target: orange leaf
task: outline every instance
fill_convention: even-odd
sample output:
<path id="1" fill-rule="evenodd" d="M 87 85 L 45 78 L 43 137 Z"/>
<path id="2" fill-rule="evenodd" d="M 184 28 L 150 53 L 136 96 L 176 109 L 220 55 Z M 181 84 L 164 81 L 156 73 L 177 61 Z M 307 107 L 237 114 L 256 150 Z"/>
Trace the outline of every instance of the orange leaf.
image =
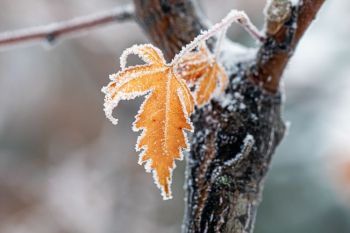
<path id="1" fill-rule="evenodd" d="M 195 92 L 195 97 L 197 105 L 202 106 L 207 103 L 208 103 L 219 86 L 221 91 L 225 89 L 228 83 L 228 78 L 223 68 L 218 64 L 213 56 L 210 52 L 205 43 L 202 43 L 197 51 L 190 52 L 182 58 L 180 60 L 175 69 L 178 74 L 190 84 L 194 84 L 197 86 Z"/>
<path id="2" fill-rule="evenodd" d="M 172 66 L 166 64 L 161 51 L 150 45 L 139 45 L 132 47 L 124 52 L 121 58 L 121 62 L 122 70 L 116 74 L 112 76 L 112 81 L 103 90 L 106 95 L 104 104 L 106 115 L 112 122 L 117 123 L 116 119 L 113 118 L 112 112 L 120 100 L 126 99 L 132 99 L 138 96 L 147 94 L 146 98 L 141 107 L 132 128 L 136 131 L 142 130 L 142 133 L 138 140 L 136 147 L 138 151 L 142 150 L 139 160 L 139 164 L 145 164 L 146 171 L 153 172 L 153 176 L 158 187 L 161 189 L 163 198 L 168 199 L 172 197 L 170 187 L 172 179 L 172 171 L 175 167 L 175 159 L 181 160 L 183 156 L 182 151 L 189 148 L 187 139 L 184 130 L 190 131 L 194 130 L 188 116 L 194 111 L 194 101 L 189 89 L 184 81 L 174 74 Z M 125 68 L 126 58 L 131 53 L 139 55 L 147 64 L 143 65 Z"/>
<path id="3" fill-rule="evenodd" d="M 202 76 L 207 72 L 208 67 L 210 63 L 210 57 L 211 55 L 206 46 L 205 43 L 202 43 L 198 51 L 193 51 L 186 54 L 180 59 L 178 64 L 176 64 L 174 69 L 177 74 L 183 79 L 187 81 L 188 83 L 192 85 Z"/>
<path id="4" fill-rule="evenodd" d="M 217 89 L 219 83 L 220 91 L 224 91 L 228 83 L 228 78 L 224 70 L 218 63 L 214 62 L 213 62 L 208 68 L 206 73 L 200 78 L 198 79 L 197 86 L 195 92 L 195 98 L 198 106 L 202 106 L 209 102 L 212 97 Z"/>

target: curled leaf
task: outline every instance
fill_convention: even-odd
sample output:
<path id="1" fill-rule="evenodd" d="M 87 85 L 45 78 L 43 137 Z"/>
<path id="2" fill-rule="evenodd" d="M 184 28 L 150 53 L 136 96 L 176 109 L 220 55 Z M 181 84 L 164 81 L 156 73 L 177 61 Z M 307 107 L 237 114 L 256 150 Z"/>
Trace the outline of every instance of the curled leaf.
<path id="1" fill-rule="evenodd" d="M 174 67 L 175 73 L 176 73 L 183 79 L 187 81 L 190 85 L 192 85 L 201 77 L 207 72 L 208 67 L 210 63 L 210 59 L 211 54 L 209 53 L 208 52 L 205 43 L 202 43 L 200 47 L 199 45 L 198 51 L 194 51 L 188 52 L 189 53 L 183 55 L 177 64 L 176 63 Z"/>
<path id="2" fill-rule="evenodd" d="M 228 83 L 228 78 L 224 70 L 218 63 L 214 62 L 208 67 L 207 71 L 202 77 L 198 79 L 197 86 L 195 92 L 195 98 L 198 106 L 202 106 L 209 102 L 213 96 L 217 89 L 221 92 L 224 91 Z"/>
<path id="3" fill-rule="evenodd" d="M 184 56 L 179 60 L 179 64 L 175 68 L 176 72 L 191 85 L 196 85 L 195 94 L 195 99 L 198 106 L 202 106 L 209 102 L 212 97 L 217 90 L 223 91 L 227 86 L 228 82 L 228 78 L 223 68 L 216 60 L 211 53 L 207 47 L 205 43 L 202 43 L 197 51 L 193 51 Z"/>

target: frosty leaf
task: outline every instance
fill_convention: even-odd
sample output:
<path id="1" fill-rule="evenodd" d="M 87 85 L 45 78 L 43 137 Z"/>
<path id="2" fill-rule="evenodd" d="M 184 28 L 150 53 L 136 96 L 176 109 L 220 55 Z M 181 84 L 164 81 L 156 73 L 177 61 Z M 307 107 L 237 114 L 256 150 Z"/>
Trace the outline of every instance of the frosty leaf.
<path id="1" fill-rule="evenodd" d="M 226 87 L 228 82 L 228 78 L 224 70 L 218 63 L 214 62 L 209 67 L 203 77 L 202 77 L 198 80 L 197 87 L 195 91 L 195 95 L 196 101 L 198 106 L 202 106 L 210 101 L 210 100 L 217 89 L 219 83 L 220 91 L 224 91 Z"/>
<path id="2" fill-rule="evenodd" d="M 121 57 L 122 70 L 116 74 L 112 76 L 112 81 L 102 90 L 106 95 L 104 104 L 106 116 L 113 122 L 118 122 L 112 117 L 112 112 L 120 100 L 126 100 L 147 94 L 146 98 L 141 107 L 132 128 L 136 131 L 142 130 L 142 133 L 138 140 L 136 147 L 138 151 L 142 150 L 139 160 L 139 164 L 145 164 L 146 171 L 153 172 L 153 176 L 158 187 L 161 189 L 163 198 L 168 199 L 172 197 L 170 187 L 172 179 L 172 171 L 175 167 L 175 159 L 181 160 L 183 156 L 182 151 L 189 148 L 188 142 L 184 130 L 192 131 L 193 127 L 189 120 L 189 115 L 194 111 L 194 101 L 185 81 L 174 75 L 173 67 L 165 63 L 162 53 L 151 45 L 137 45 L 126 50 Z M 143 65 L 125 68 L 126 59 L 129 54 L 136 54 L 147 63 Z"/>
<path id="3" fill-rule="evenodd" d="M 215 92 L 219 87 L 222 92 L 226 87 L 228 82 L 228 78 L 223 68 L 218 64 L 213 56 L 207 47 L 205 43 L 202 43 L 197 51 L 191 52 L 185 55 L 179 60 L 179 64 L 175 67 L 176 72 L 184 79 L 191 84 L 195 84 L 197 86 L 195 91 L 195 95 L 196 103 L 201 106 L 207 103 L 212 97 Z"/>
<path id="4" fill-rule="evenodd" d="M 186 80 L 189 84 L 193 85 L 207 70 L 209 65 L 210 59 L 210 53 L 208 53 L 205 43 L 203 43 L 199 46 L 198 51 L 193 51 L 186 54 L 179 60 L 178 64 L 175 65 L 175 71 L 182 79 Z"/>

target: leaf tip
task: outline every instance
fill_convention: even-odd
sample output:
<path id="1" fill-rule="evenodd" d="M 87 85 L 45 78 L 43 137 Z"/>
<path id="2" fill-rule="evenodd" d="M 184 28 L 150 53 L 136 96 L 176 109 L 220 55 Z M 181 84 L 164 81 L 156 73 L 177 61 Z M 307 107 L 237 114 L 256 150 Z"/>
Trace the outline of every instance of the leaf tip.
<path id="1" fill-rule="evenodd" d="M 164 184 L 157 183 L 156 178 L 155 181 L 157 185 L 161 191 L 161 195 L 164 201 L 165 200 L 169 200 L 173 198 L 171 188 L 171 177 L 166 179 L 166 183 Z"/>
<path id="2" fill-rule="evenodd" d="M 115 108 L 117 104 L 116 102 L 111 100 L 106 96 L 105 102 L 104 105 L 104 111 L 107 119 L 109 119 L 112 123 L 113 125 L 117 125 L 118 123 L 118 119 L 114 118 L 112 114 L 113 113 L 113 109 Z"/>

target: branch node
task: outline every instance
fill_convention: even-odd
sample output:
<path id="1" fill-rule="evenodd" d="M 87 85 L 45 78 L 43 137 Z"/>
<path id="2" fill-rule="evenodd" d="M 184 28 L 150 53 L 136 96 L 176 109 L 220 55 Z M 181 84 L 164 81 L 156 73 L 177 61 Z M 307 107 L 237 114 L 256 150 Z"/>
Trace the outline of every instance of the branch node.
<path id="1" fill-rule="evenodd" d="M 274 0 L 270 2 L 265 9 L 265 13 L 267 21 L 266 32 L 267 35 L 274 35 L 279 31 L 286 21 L 290 18 L 292 10 L 292 5 L 290 1 L 288 0 Z"/>

